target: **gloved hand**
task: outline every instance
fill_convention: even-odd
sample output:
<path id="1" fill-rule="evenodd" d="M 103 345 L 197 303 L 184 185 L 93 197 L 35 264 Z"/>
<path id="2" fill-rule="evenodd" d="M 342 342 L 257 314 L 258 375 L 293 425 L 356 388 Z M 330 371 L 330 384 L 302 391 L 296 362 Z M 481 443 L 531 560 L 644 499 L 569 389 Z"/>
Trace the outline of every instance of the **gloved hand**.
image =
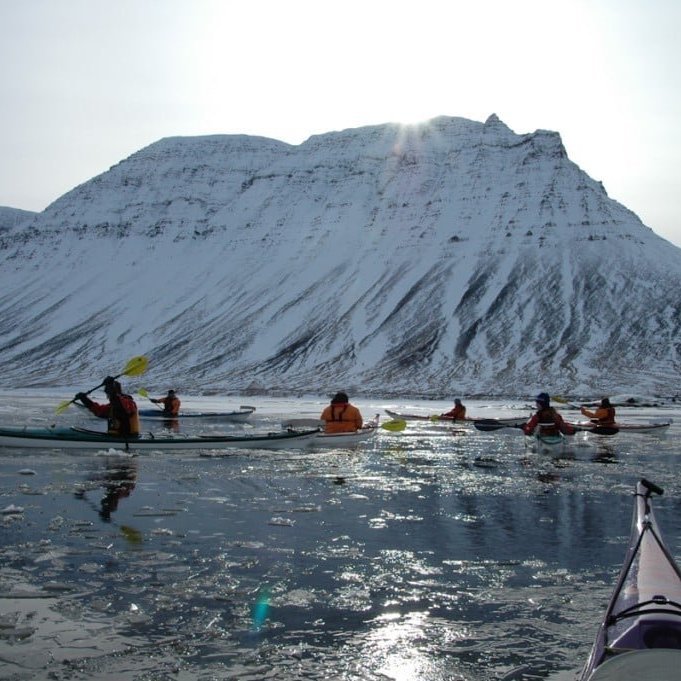
<path id="1" fill-rule="evenodd" d="M 85 393 L 81 392 L 80 392 L 75 395 L 74 400 L 84 402 L 88 400 L 89 399 Z"/>

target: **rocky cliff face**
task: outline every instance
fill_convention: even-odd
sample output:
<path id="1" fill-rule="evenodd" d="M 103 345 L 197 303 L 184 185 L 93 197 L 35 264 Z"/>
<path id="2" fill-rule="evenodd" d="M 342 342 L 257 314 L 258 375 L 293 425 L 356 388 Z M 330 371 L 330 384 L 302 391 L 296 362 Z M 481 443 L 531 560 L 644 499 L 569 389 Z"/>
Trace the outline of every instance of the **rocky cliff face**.
<path id="1" fill-rule="evenodd" d="M 297 146 L 245 135 L 162 139 L 65 195 L 32 220 L 0 233 L 0 386 L 75 385 L 122 367 L 131 355 L 147 354 L 152 362 L 145 384 L 185 390 L 327 392 L 342 386 L 356 394 L 449 396 L 455 394 L 524 394 L 541 388 L 554 392 L 677 392 L 681 315 L 681 251 L 652 232 L 568 159 L 558 134 L 542 130 L 518 136 L 493 115 L 484 123 L 443 116 L 419 127 L 377 126 L 318 135 Z"/>

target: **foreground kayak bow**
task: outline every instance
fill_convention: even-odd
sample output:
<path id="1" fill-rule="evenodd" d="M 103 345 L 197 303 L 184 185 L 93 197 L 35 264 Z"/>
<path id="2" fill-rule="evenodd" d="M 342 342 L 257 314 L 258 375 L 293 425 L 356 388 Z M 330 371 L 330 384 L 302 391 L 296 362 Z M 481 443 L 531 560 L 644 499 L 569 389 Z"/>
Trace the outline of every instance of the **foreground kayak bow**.
<path id="1" fill-rule="evenodd" d="M 681 678 L 681 572 L 664 542 L 654 516 L 651 501 L 652 494 L 663 494 L 662 488 L 642 479 L 636 486 L 634 510 L 629 545 L 623 567 L 580 681 L 639 681 L 646 679 L 657 681 L 669 681 Z"/>

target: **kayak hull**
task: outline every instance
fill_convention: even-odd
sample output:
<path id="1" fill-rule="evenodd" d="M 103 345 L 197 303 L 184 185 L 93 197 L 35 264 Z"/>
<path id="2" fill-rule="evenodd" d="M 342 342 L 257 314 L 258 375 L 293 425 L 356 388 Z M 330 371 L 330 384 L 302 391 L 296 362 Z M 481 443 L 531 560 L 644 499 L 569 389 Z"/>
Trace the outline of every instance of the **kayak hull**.
<path id="1" fill-rule="evenodd" d="M 566 448 L 566 444 L 567 440 L 565 436 L 561 434 L 553 435 L 548 435 L 539 433 L 527 438 L 531 441 L 531 446 L 536 452 L 544 454 L 559 454 L 564 452 Z"/>
<path id="2" fill-rule="evenodd" d="M 138 411 L 139 417 L 145 420 L 174 420 L 176 419 L 184 421 L 188 419 L 193 419 L 219 421 L 242 422 L 248 420 L 255 410 L 255 408 L 251 408 L 228 412 L 181 412 L 176 416 L 170 416 L 166 415 L 159 409 L 142 409 Z"/>
<path id="3" fill-rule="evenodd" d="M 681 572 L 665 544 L 653 513 L 651 498 L 653 492 L 662 493 L 661 489 L 642 479 L 636 487 L 631 533 L 624 563 L 588 660 L 581 677 L 581 681 L 628 681 L 632 679 L 653 678 L 659 681 L 678 678 L 681 665 Z M 642 677 L 640 671 L 647 668 L 649 672 Z M 650 669 L 657 669 L 659 673 L 651 674 Z"/>
<path id="4" fill-rule="evenodd" d="M 281 449 L 305 447 L 318 435 L 318 431 L 282 432 L 243 436 L 200 436 L 156 437 L 149 433 L 136 439 L 127 440 L 77 428 L 38 428 L 0 427 L 0 446 L 7 447 L 42 449 L 84 449 L 88 450 L 111 449 L 128 451 L 153 450 L 226 449 L 230 448 L 247 449 Z"/>
<path id="5" fill-rule="evenodd" d="M 525 424 L 529 417 L 514 417 L 481 419 L 474 418 L 456 419 L 434 415 L 430 416 L 413 414 L 405 414 L 387 409 L 383 409 L 392 419 L 410 421 L 410 420 L 421 421 L 448 421 L 459 424 L 471 423 L 475 426 L 478 424 L 483 426 L 489 426 L 489 430 L 493 430 L 494 426 L 498 428 L 505 427 L 512 427 Z"/>
<path id="6" fill-rule="evenodd" d="M 650 432 L 662 432 L 671 425 L 671 421 L 659 421 L 661 422 L 637 423 L 616 423 L 611 426 L 605 426 L 605 428 L 610 428 L 615 429 L 620 432 L 629 432 L 634 433 L 639 432 L 643 433 Z M 592 422 L 577 422 L 571 424 L 577 431 L 592 431 L 599 426 Z"/>
<path id="7" fill-rule="evenodd" d="M 314 447 L 331 448 L 340 448 L 353 446 L 372 441 L 375 437 L 378 429 L 374 427 L 370 428 L 365 428 L 359 431 L 344 433 L 329 433 L 319 432 L 310 442 L 310 446 Z"/>

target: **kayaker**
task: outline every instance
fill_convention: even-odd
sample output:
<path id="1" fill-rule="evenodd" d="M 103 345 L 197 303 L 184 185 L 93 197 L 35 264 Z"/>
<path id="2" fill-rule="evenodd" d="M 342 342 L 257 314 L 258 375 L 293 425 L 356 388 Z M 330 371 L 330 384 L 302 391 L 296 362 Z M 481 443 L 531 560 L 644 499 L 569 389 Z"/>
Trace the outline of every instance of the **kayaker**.
<path id="1" fill-rule="evenodd" d="M 608 398 L 603 398 L 599 407 L 593 412 L 588 410 L 584 407 L 580 408 L 581 413 L 592 421 L 600 426 L 613 426 L 615 423 L 615 418 L 616 414 L 615 409 L 611 404 Z"/>
<path id="2" fill-rule="evenodd" d="M 150 398 L 150 402 L 163 405 L 163 414 L 169 417 L 177 417 L 179 414 L 181 403 L 180 399 L 177 396 L 175 390 L 170 389 L 165 397 L 159 398 L 158 399 Z"/>
<path id="3" fill-rule="evenodd" d="M 466 407 L 462 403 L 461 398 L 455 398 L 454 403 L 454 407 L 450 411 L 440 414 L 440 418 L 446 419 L 457 420 L 465 420 L 466 416 Z"/>
<path id="4" fill-rule="evenodd" d="M 107 434 L 124 437 L 135 438 L 139 437 L 140 427 L 137 406 L 133 398 L 129 395 L 123 393 L 121 384 L 112 377 L 107 376 L 103 382 L 105 392 L 109 400 L 107 404 L 100 404 L 91 400 L 84 392 L 77 393 L 74 399 L 80 402 L 92 412 L 95 416 L 108 419 L 108 425 Z"/>
<path id="5" fill-rule="evenodd" d="M 562 417 L 554 408 L 550 406 L 550 398 L 548 394 L 544 392 L 537 395 L 536 399 L 537 411 L 522 428 L 526 435 L 531 435 L 537 426 L 540 426 L 540 435 L 557 435 L 559 432 L 568 435 L 574 434 L 574 429 L 570 424 L 565 422 Z"/>
<path id="6" fill-rule="evenodd" d="M 363 419 L 361 414 L 357 407 L 349 403 L 348 395 L 344 392 L 337 392 L 331 400 L 330 405 L 325 408 L 322 413 L 320 419 L 325 421 L 325 433 L 355 432 L 363 427 Z"/>

